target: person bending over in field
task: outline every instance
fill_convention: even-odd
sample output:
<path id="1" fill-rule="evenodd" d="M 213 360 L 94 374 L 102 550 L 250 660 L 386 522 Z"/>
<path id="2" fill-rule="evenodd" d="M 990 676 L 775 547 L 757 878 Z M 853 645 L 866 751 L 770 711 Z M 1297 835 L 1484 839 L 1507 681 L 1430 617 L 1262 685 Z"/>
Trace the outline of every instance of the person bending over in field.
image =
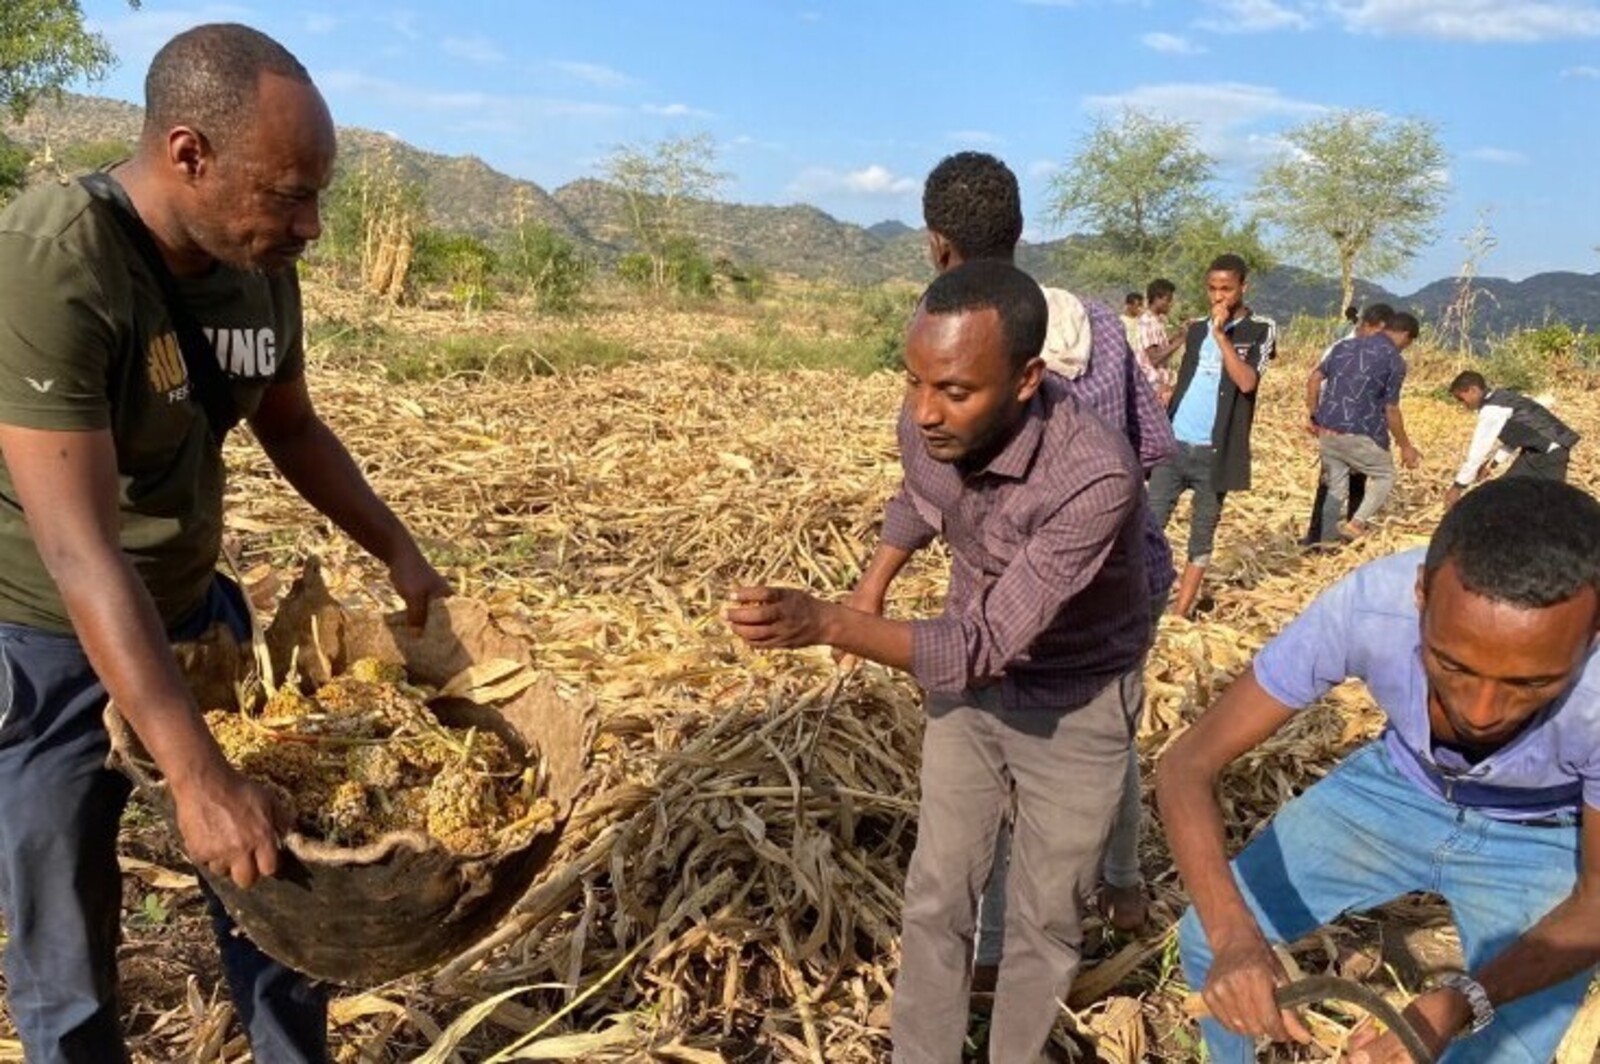
<path id="1" fill-rule="evenodd" d="M 1421 325 L 1413 315 L 1394 312 L 1383 303 L 1369 306 L 1357 336 L 1334 345 L 1307 377 L 1306 392 L 1309 428 L 1318 441 L 1325 491 L 1318 491 L 1324 507 L 1317 524 L 1320 543 L 1364 535 L 1390 495 L 1395 475 L 1390 437 L 1399 446 L 1405 467 L 1414 468 L 1422 458 L 1407 434 L 1399 401 L 1407 370 L 1402 354 L 1416 338 Z M 1363 478 L 1362 500 L 1342 525 L 1339 516 L 1353 490 L 1350 483 L 1357 474 Z"/>
<path id="2" fill-rule="evenodd" d="M 1317 362 L 1319 371 L 1335 350 L 1346 341 L 1372 335 L 1383 330 L 1394 316 L 1395 310 L 1386 303 L 1375 303 L 1360 311 L 1353 305 L 1346 307 L 1347 329 L 1325 349 Z M 1312 547 L 1336 536 L 1336 526 L 1324 537 L 1323 514 L 1327 508 L 1328 486 L 1326 466 L 1321 463 L 1319 455 L 1319 479 L 1305 535 L 1299 542 L 1301 546 Z M 1345 506 L 1345 516 L 1347 520 L 1354 517 L 1365 498 L 1366 475 L 1353 469 L 1350 473 Z M 1320 396 L 1320 380 L 1314 396 L 1309 391 L 1307 401 L 1313 409 Z"/>
<path id="3" fill-rule="evenodd" d="M 976 900 L 990 874 L 997 834 L 1015 799 L 1015 820 L 1006 950 L 999 972 L 989 1045 L 992 1064 L 1033 1064 L 1047 1041 L 1081 958 L 1080 898 L 1092 890 L 1122 789 L 1141 693 L 1141 670 L 1150 624 L 1142 540 L 1144 499 L 1139 465 L 1125 437 L 1088 411 L 1038 357 L 1046 332 L 1047 304 L 1036 283 L 1008 263 L 977 259 L 945 272 L 928 287 L 909 326 L 905 349 L 906 391 L 897 429 L 905 480 L 886 510 L 882 538 L 857 588 L 845 603 L 824 602 L 800 590 L 736 588 L 726 617 L 734 631 L 756 649 L 824 645 L 910 672 L 927 692 L 918 835 L 906 881 L 901 961 L 891 1012 L 895 1062 L 943 1064 L 959 1060 L 966 1035 Z M 943 537 L 953 558 L 949 591 L 942 615 L 914 622 L 882 617 L 885 590 L 914 552 Z"/>
<path id="4" fill-rule="evenodd" d="M 1517 455 L 1504 475 L 1510 477 L 1525 476 L 1562 482 L 1566 480 L 1571 450 L 1582 438 L 1541 403 L 1509 388 L 1490 388 L 1482 374 L 1471 370 L 1460 373 L 1450 384 L 1450 393 L 1464 408 L 1477 413 L 1477 424 L 1464 461 L 1446 495 L 1446 505 L 1454 505 L 1468 488 L 1487 476 L 1491 460 L 1499 448 Z"/>
<path id="5" fill-rule="evenodd" d="M 318 200 L 334 174 L 335 131 L 325 104 L 304 68 L 277 42 L 243 25 L 219 24 L 186 30 L 156 53 L 147 76 L 145 122 L 134 156 L 94 185 L 52 183 L 22 195 L 0 217 L 0 557 L 0 886 L 8 999 L 26 1057 L 40 1064 L 111 1064 L 128 1059 L 119 1024 L 116 966 L 121 885 L 115 841 L 130 783 L 106 766 L 109 741 L 101 716 L 109 694 L 166 779 L 184 845 L 196 865 L 245 887 L 279 869 L 278 832 L 288 826 L 266 790 L 232 769 L 215 743 L 175 663 L 168 641 L 195 638 L 217 623 L 248 640 L 249 622 L 239 588 L 218 574 L 225 474 L 220 439 L 241 417 L 292 487 L 383 563 L 416 622 L 448 587 L 316 413 L 306 389 L 297 258 L 320 231 Z M 207 891 L 229 987 L 257 1060 L 283 1064 L 327 1059 L 324 991 L 256 950 Z M 162 294 L 168 273 L 192 326 Z"/>
<path id="6" fill-rule="evenodd" d="M 1270 945 L 1296 940 L 1349 911 L 1370 909 L 1412 891 L 1435 891 L 1450 903 L 1468 971 L 1442 976 L 1404 1011 L 1423 1038 L 1446 1063 L 1543 1064 L 1551 1059 L 1600 962 L 1600 670 L 1594 647 L 1600 624 L 1600 502 L 1565 484 L 1519 477 L 1496 481 L 1473 493 L 1447 513 L 1427 546 L 1366 564 L 1323 593 L 1273 641 L 1160 761 L 1157 786 L 1160 811 L 1182 879 L 1194 903 L 1179 925 L 1180 950 L 1189 984 L 1202 990 L 1212 1018 L 1201 1022 L 1213 1062 L 1255 1061 L 1255 1039 L 1307 1039 L 1300 1019 L 1275 1007 L 1273 990 L 1287 979 Z M 1383 732 L 1280 811 L 1229 865 L 1216 786 L 1222 771 L 1348 677 L 1362 680 L 1388 719 Z M 1351 1056 L 1355 1064 L 1406 1061 L 1397 1039 L 1362 1034 Z"/>

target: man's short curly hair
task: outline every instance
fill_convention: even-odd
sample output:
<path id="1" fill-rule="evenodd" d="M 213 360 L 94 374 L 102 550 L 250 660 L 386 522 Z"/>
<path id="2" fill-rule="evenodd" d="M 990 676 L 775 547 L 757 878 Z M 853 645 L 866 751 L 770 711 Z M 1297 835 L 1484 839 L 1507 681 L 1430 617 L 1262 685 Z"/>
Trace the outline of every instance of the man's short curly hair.
<path id="1" fill-rule="evenodd" d="M 157 52 L 145 77 L 145 134 L 160 136 L 179 126 L 191 127 L 217 145 L 244 133 L 253 117 L 261 75 L 269 73 L 310 84 L 311 78 L 301 63 L 277 41 L 255 29 L 234 22 L 200 25 L 177 35 Z"/>
<path id="2" fill-rule="evenodd" d="M 1502 477 L 1472 491 L 1446 513 L 1430 540 L 1424 563 L 1424 588 L 1446 563 L 1453 563 L 1462 586 L 1475 594 L 1523 609 L 1541 609 L 1569 600 L 1587 589 L 1600 592 L 1600 502 L 1573 485 L 1527 477 Z"/>
<path id="3" fill-rule="evenodd" d="M 946 156 L 928 175 L 923 192 L 923 211 L 926 227 L 947 239 L 963 259 L 1010 258 L 1021 236 L 1023 224 L 1018 183 L 1014 174 L 1001 160 L 989 154 L 969 151 Z"/>

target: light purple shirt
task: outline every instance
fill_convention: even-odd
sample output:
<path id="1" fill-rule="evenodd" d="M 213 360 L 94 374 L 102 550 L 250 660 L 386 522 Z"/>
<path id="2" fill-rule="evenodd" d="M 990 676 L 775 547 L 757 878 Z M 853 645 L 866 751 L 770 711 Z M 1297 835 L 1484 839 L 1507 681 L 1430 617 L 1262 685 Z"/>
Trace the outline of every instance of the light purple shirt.
<path id="1" fill-rule="evenodd" d="M 930 457 L 909 415 L 903 409 L 897 429 L 904 475 L 901 491 L 888 503 L 882 536 L 889 545 L 913 552 L 942 535 L 953 558 L 945 611 L 939 618 L 913 622 L 913 675 L 926 690 L 952 692 L 1001 683 L 1003 704 L 1010 709 L 1073 709 L 1088 702 L 1115 678 L 1138 666 L 1148 645 L 1150 620 L 1142 535 L 1145 505 L 1141 471 L 1126 438 L 1085 407 L 1055 375 L 1047 373 L 1014 437 L 983 469 L 969 473 Z"/>
<path id="2" fill-rule="evenodd" d="M 1271 697 L 1294 710 L 1305 707 L 1348 678 L 1362 679 L 1387 718 L 1383 739 L 1398 770 L 1423 792 L 1502 820 L 1526 820 L 1579 812 L 1580 804 L 1600 808 L 1600 662 L 1593 650 L 1573 688 L 1537 714 L 1511 743 L 1475 764 L 1433 742 L 1428 716 L 1428 686 L 1422 663 L 1422 636 L 1414 588 L 1426 551 L 1419 548 L 1365 564 L 1324 592 L 1257 655 L 1254 664 L 1255 678 Z"/>

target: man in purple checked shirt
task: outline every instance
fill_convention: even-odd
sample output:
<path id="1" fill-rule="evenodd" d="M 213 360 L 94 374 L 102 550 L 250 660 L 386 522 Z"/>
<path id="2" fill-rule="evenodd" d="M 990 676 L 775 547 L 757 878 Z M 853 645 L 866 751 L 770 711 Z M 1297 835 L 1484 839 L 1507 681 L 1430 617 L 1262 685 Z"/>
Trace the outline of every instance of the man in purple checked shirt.
<path id="1" fill-rule="evenodd" d="M 1044 287 L 1050 313 L 1042 356 L 1047 366 L 1082 403 L 1127 436 L 1145 473 L 1178 451 L 1165 408 L 1128 345 L 1121 321 L 1111 308 L 1058 288 Z M 1024 226 L 1017 178 L 1004 162 L 990 154 L 967 151 L 945 157 L 929 174 L 923 190 L 923 210 L 931 261 L 940 273 L 975 258 L 1012 262 Z M 1138 854 L 1142 813 L 1142 785 L 1137 750 L 1131 748 L 1118 812 L 1102 865 L 1101 911 L 1119 931 L 1137 932 L 1146 922 L 1147 908 Z M 1009 831 L 1001 831 L 991 880 L 980 904 L 973 990 L 992 992 L 1003 952 Z M 1162 528 L 1148 509 L 1144 538 L 1147 579 L 1152 605 L 1151 643 L 1175 579 L 1170 546 Z"/>
<path id="2" fill-rule="evenodd" d="M 1015 817 L 1006 952 L 1000 968 L 989 1045 L 992 1064 L 1032 1064 L 1045 1045 L 1080 961 L 1080 896 L 1091 891 L 1116 811 L 1142 696 L 1141 665 L 1149 640 L 1150 608 L 1142 535 L 1146 521 L 1141 469 L 1125 437 L 1087 409 L 1040 359 L 1049 315 L 1044 295 L 1030 278 L 1008 263 L 979 259 L 946 271 L 928 287 L 907 332 L 907 392 L 898 427 L 904 482 L 886 512 L 881 541 L 849 603 L 831 603 L 790 588 L 735 588 L 726 617 L 736 633 L 756 649 L 826 645 L 912 673 L 927 692 L 918 839 L 907 876 L 901 964 L 893 1005 L 894 1060 L 900 1064 L 956 1064 L 965 1041 L 976 901 L 991 870 L 996 836 L 1014 800 Z M 911 555 L 941 535 L 953 556 L 949 593 L 941 616 L 912 622 L 882 617 L 884 592 Z"/>

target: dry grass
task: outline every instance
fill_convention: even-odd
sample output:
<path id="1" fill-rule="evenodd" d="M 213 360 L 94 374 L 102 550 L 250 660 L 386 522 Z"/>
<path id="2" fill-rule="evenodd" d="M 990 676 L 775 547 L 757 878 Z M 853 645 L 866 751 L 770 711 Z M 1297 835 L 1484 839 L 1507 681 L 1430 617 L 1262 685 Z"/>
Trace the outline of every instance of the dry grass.
<path id="1" fill-rule="evenodd" d="M 504 625 L 534 640 L 536 664 L 595 707 L 591 779 L 554 865 L 494 937 L 435 976 L 341 997 L 333 1013 L 340 1061 L 525 1059 L 868 1062 L 888 1059 L 884 1004 L 897 963 L 898 904 L 914 826 L 920 706 L 909 683 L 872 665 L 839 674 L 822 651 L 757 655 L 738 647 L 718 618 L 719 600 L 733 582 L 780 582 L 843 594 L 872 546 L 882 504 L 899 480 L 892 431 L 899 380 L 819 372 L 747 375 L 688 360 L 495 384 L 460 379 L 400 386 L 329 364 L 324 354 L 310 366 L 314 394 L 381 494 L 409 521 L 460 589 L 494 602 Z M 1440 493 L 1471 430 L 1469 417 L 1428 396 L 1423 372 L 1405 406 L 1427 466 L 1402 477 L 1382 532 L 1334 555 L 1303 556 L 1295 547 L 1316 482 L 1314 447 L 1298 426 L 1304 367 L 1288 358 L 1267 375 L 1256 437 L 1258 489 L 1228 500 L 1209 610 L 1195 623 L 1166 619 L 1149 670 L 1150 709 L 1140 747 L 1148 764 L 1316 591 L 1366 558 L 1423 540 L 1439 513 Z M 1155 896 L 1153 931 L 1141 941 L 1111 943 L 1081 977 L 1061 1029 L 1097 1041 L 1105 1060 L 1195 1059 L 1176 1006 L 1182 994 L 1166 933 L 1184 905 L 1160 832 L 1147 827 L 1142 861 Z M 242 439 L 232 447 L 231 533 L 247 570 L 321 554 L 346 596 L 386 598 L 381 570 L 309 514 Z M 1223 797 L 1238 841 L 1380 724 L 1363 693 L 1341 689 L 1230 772 Z M 143 1060 L 248 1060 L 220 996 L 193 982 L 188 996 L 129 1016 Z M 909 567 L 890 597 L 894 615 L 928 615 L 939 610 L 945 567 L 937 550 Z M 1575 393 L 1562 410 L 1581 430 L 1594 427 L 1600 403 Z M 1577 480 L 1595 486 L 1593 446 L 1578 450 Z M 1302 962 L 1326 968 L 1315 947 Z"/>

